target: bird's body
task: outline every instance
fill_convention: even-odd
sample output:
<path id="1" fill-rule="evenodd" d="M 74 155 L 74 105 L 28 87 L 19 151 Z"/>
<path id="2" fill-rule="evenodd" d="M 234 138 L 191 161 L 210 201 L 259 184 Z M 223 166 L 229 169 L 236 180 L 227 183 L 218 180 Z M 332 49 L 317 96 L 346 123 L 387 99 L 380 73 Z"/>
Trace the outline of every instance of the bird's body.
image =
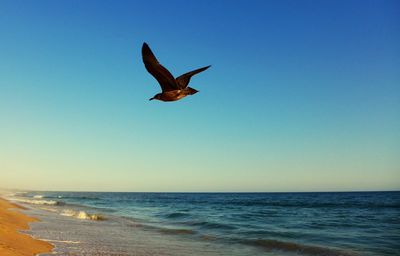
<path id="1" fill-rule="evenodd" d="M 149 47 L 145 42 L 142 48 L 142 55 L 143 61 L 147 71 L 154 76 L 161 86 L 162 92 L 157 94 L 149 100 L 156 99 L 162 101 L 176 101 L 181 99 L 189 95 L 192 95 L 198 92 L 198 91 L 188 86 L 190 79 L 192 76 L 205 70 L 211 66 L 208 66 L 188 72 L 180 76 L 175 79 L 169 71 L 159 63 Z"/>
<path id="2" fill-rule="evenodd" d="M 175 101 L 185 97 L 189 95 L 192 95 L 198 92 L 198 91 L 192 88 L 188 87 L 185 87 L 187 88 L 177 90 L 173 90 L 160 93 L 156 95 L 152 98 L 163 101 Z"/>

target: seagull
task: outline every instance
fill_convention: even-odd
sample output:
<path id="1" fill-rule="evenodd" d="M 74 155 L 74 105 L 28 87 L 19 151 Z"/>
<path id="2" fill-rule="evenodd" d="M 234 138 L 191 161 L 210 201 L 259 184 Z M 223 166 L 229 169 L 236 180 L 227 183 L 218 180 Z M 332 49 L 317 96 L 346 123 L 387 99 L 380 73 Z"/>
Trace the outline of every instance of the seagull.
<path id="1" fill-rule="evenodd" d="M 157 94 L 148 100 L 154 100 L 154 99 L 167 102 L 170 101 L 176 101 L 181 99 L 189 95 L 192 95 L 198 92 L 197 90 L 187 86 L 188 85 L 192 76 L 201 72 L 209 68 L 210 66 L 203 67 L 186 73 L 176 78 L 164 67 L 160 64 L 151 50 L 147 43 L 143 43 L 142 50 L 142 56 L 145 67 L 148 72 L 157 80 L 161 87 L 162 92 Z"/>

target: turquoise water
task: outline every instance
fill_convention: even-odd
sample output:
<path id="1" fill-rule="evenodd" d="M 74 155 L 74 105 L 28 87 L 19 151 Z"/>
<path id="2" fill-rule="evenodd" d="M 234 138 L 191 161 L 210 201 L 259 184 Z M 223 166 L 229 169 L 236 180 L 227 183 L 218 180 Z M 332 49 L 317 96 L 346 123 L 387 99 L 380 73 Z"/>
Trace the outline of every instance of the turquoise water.
<path id="1" fill-rule="evenodd" d="M 32 208 L 31 213 L 41 218 L 43 223 L 33 223 L 32 234 L 39 237 L 54 240 L 60 254 L 73 250 L 89 255 L 400 255 L 400 192 L 301 193 L 100 193 L 66 192 L 30 192 L 14 197 Z M 77 219 L 77 214 L 81 210 L 89 215 L 96 214 L 107 219 L 103 221 Z M 63 243 L 58 241 L 73 241 Z"/>

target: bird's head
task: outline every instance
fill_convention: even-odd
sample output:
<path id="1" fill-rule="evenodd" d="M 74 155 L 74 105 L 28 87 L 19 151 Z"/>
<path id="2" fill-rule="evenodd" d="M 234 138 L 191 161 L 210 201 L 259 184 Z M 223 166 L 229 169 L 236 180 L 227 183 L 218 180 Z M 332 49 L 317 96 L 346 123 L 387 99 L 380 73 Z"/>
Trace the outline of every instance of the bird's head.
<path id="1" fill-rule="evenodd" d="M 153 97 L 149 99 L 150 101 L 155 99 L 160 100 L 161 100 L 161 94 L 159 94 L 161 93 L 157 94 Z"/>

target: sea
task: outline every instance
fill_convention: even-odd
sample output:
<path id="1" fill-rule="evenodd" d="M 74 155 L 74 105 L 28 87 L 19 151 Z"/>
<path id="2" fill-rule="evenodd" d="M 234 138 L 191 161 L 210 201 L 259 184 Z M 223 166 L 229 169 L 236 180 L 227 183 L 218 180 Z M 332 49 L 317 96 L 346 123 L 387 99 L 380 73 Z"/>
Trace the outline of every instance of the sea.
<path id="1" fill-rule="evenodd" d="M 8 194 L 6 198 L 26 207 L 25 212 L 31 216 L 37 217 L 41 221 L 30 223 L 31 229 L 25 232 L 35 237 L 49 242 L 55 245 L 54 253 L 45 255 L 119 255 L 123 256 L 166 255 L 176 256 L 197 255 L 227 255 L 231 256 L 244 255 L 258 255 L 353 256 L 359 255 L 374 256 L 391 256 L 400 255 L 400 192 L 339 192 L 309 193 L 150 193 L 62 192 L 27 191 Z"/>

